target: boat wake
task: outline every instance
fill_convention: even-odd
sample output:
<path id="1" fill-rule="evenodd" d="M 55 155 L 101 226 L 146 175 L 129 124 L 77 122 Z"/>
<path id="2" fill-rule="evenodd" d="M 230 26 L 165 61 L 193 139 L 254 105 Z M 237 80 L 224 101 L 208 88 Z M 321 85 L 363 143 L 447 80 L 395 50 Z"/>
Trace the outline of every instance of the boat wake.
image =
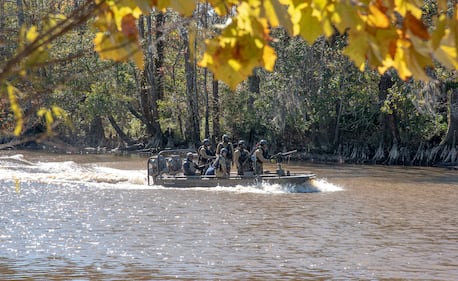
<path id="1" fill-rule="evenodd" d="M 0 157 L 0 180 L 7 182 L 14 182 L 17 184 L 26 183 L 29 185 L 34 183 L 45 184 L 59 184 L 105 188 L 110 188 L 118 186 L 123 186 L 126 188 L 142 187 L 146 185 L 146 177 L 143 170 L 124 170 L 98 166 L 94 164 L 81 165 L 73 161 L 55 162 L 31 162 L 25 159 L 23 155 L 19 154 L 14 156 Z"/>
<path id="2" fill-rule="evenodd" d="M 82 186 L 103 189 L 165 189 L 165 187 L 156 185 L 148 186 L 145 171 L 143 170 L 127 170 L 111 168 L 97 164 L 79 164 L 73 161 L 55 162 L 33 162 L 29 161 L 21 154 L 0 157 L 0 181 L 8 186 L 15 187 L 17 191 L 21 185 L 25 185 L 29 186 L 35 183 L 42 185 L 49 185 Z M 305 193 L 328 192 L 339 191 L 343 189 L 322 179 L 313 179 L 305 185 L 285 185 L 262 183 L 251 186 L 242 186 L 202 188 L 190 188 L 194 190 L 221 191 L 229 192 L 248 193 L 280 194 L 289 193 Z"/>
<path id="3" fill-rule="evenodd" d="M 340 191 L 344 189 L 331 183 L 330 183 L 323 179 L 312 179 L 309 183 L 302 185 L 294 185 L 286 184 L 286 185 L 263 183 L 257 185 L 247 186 L 238 185 L 234 187 L 226 187 L 204 188 L 200 189 L 232 192 L 245 193 L 255 193 L 274 194 L 297 193 L 307 193 L 330 192 Z"/>

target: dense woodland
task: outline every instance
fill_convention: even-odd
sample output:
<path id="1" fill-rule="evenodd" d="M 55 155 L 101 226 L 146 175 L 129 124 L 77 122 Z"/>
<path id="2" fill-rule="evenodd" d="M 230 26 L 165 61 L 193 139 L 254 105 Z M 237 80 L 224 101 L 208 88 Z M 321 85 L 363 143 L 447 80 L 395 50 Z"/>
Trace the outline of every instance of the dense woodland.
<path id="1" fill-rule="evenodd" d="M 439 65 L 429 73 L 431 81 L 400 80 L 395 71 L 389 71 L 382 75 L 369 69 L 360 72 L 341 51 L 346 43 L 346 36 L 337 32 L 333 37 L 326 39 L 322 37 L 311 45 L 279 28 L 272 31 L 273 42 L 278 58 L 273 73 L 260 68 L 234 90 L 214 78 L 208 70 L 197 65 L 197 61 L 202 51 L 202 42 L 216 33 L 215 24 L 223 23 L 227 20 L 209 12 L 207 6 L 200 5 L 191 19 L 181 17 L 173 12 L 153 12 L 151 16 L 139 18 L 138 25 L 144 47 L 145 68 L 141 71 L 132 63 L 117 63 L 100 59 L 93 46 L 93 31 L 90 24 L 81 25 L 62 36 L 52 49 L 53 61 L 29 71 L 28 76 L 14 76 L 14 82 L 23 94 L 19 96 L 25 127 L 21 137 L 13 136 L 15 121 L 6 92 L 2 89 L 0 111 L 0 149 L 18 147 L 55 149 L 61 151 L 79 152 L 88 147 L 104 151 L 120 150 L 141 151 L 170 147 L 198 147 L 203 138 L 211 138 L 215 145 L 223 134 L 228 134 L 233 142 L 243 139 L 252 146 L 261 139 L 268 140 L 271 153 L 298 149 L 297 157 L 327 161 L 413 165 L 455 164 L 457 160 L 458 114 L 458 78 L 455 71 L 447 71 Z M 51 13 L 68 12 L 77 8 L 81 1 L 20 1 L 0 0 L 0 67 L 4 66 L 16 51 L 22 23 L 40 25 L 42 18 Z M 54 123 L 51 133 L 46 127 L 44 118 L 36 115 L 41 107 L 48 108 L 57 104 L 66 111 L 66 118 Z"/>

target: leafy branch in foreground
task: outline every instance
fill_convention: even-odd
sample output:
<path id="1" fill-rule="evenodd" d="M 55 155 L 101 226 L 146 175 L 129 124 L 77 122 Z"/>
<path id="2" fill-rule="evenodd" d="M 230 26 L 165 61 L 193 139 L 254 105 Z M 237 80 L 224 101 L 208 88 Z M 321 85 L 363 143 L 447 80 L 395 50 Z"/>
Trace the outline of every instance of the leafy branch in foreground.
<path id="1" fill-rule="evenodd" d="M 128 59 L 129 53 L 140 68 L 143 64 L 133 48 L 137 45 L 138 31 L 134 28 L 136 19 L 141 15 L 147 13 L 153 8 L 161 9 L 174 8 L 184 16 L 190 16 L 199 2 L 210 4 L 219 15 L 225 15 L 236 8 L 236 13 L 218 36 L 206 40 L 206 49 L 199 65 L 209 68 L 217 78 L 227 83 L 233 89 L 250 75 L 255 67 L 262 67 L 272 71 L 276 58 L 275 51 L 269 46 L 271 28 L 282 26 L 293 36 L 299 35 L 311 43 L 322 35 L 329 37 L 337 32 L 348 34 L 348 45 L 344 51 L 360 69 L 370 66 L 382 73 L 391 68 L 396 69 L 400 77 L 405 80 L 411 77 L 422 80 L 429 80 L 425 70 L 434 66 L 434 59 L 453 70 L 458 67 L 457 47 L 458 43 L 458 4 L 448 1 L 431 1 L 426 4 L 422 1 L 416 0 L 377 1 L 373 0 L 248 0 L 222 0 L 196 1 L 182 0 L 149 2 L 139 0 L 134 2 L 122 1 L 107 1 L 96 21 L 96 25 L 99 29 L 95 42 L 97 51 L 103 53 L 102 57 L 118 60 Z M 422 22 L 422 5 L 433 5 L 437 11 L 431 19 L 431 29 Z M 125 53 L 103 52 L 115 46 L 120 46 L 125 49 Z"/>

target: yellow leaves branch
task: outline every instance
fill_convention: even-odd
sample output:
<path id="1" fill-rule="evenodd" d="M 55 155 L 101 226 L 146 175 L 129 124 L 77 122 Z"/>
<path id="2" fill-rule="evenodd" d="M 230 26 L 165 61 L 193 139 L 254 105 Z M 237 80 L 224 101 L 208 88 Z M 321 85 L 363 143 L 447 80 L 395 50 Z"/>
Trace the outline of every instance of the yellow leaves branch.
<path id="1" fill-rule="evenodd" d="M 83 8 L 78 9 L 67 18 L 58 16 L 50 19 L 41 32 L 33 26 L 22 32 L 23 43 L 15 59 L 10 61 L 0 72 L 0 82 L 12 73 L 12 69 L 27 57 L 29 61 L 21 66 L 22 71 L 47 59 L 49 44 L 57 37 L 76 25 L 86 21 L 91 17 L 95 16 L 94 26 L 98 31 L 94 39 L 95 49 L 103 59 L 111 59 L 117 61 L 133 60 L 139 68 L 143 68 L 143 57 L 138 30 L 136 24 L 140 16 L 149 14 L 154 9 L 161 11 L 171 8 L 186 17 L 191 17 L 197 4 L 211 5 L 215 13 L 221 16 L 232 15 L 231 23 L 225 26 L 215 38 L 206 40 L 206 49 L 200 62 L 201 66 L 209 68 L 219 80 L 224 81 L 232 88 L 248 77 L 255 67 L 263 67 L 269 70 L 273 70 L 276 58 L 275 51 L 270 45 L 270 29 L 282 26 L 293 36 L 300 36 L 310 43 L 314 42 L 319 36 L 332 36 L 336 31 L 348 34 L 348 46 L 344 51 L 362 70 L 368 65 L 383 72 L 390 68 L 395 68 L 403 79 L 411 78 L 428 79 L 424 69 L 433 65 L 434 58 L 447 67 L 454 69 L 458 68 L 458 56 L 457 52 L 458 40 L 458 3 L 453 8 L 453 17 L 447 17 L 443 10 L 448 7 L 438 0 L 439 15 L 433 18 L 433 26 L 430 30 L 422 21 L 422 6 L 425 1 L 417 0 L 218 0 L 88 0 Z"/>
<path id="2" fill-rule="evenodd" d="M 16 125 L 13 133 L 15 136 L 19 136 L 23 128 L 24 121 L 22 111 L 17 101 L 16 92 L 18 92 L 18 90 L 14 87 L 8 83 L 7 84 L 7 91 L 10 104 L 10 108 L 13 113 L 15 119 Z"/>
<path id="3" fill-rule="evenodd" d="M 17 96 L 21 94 L 19 90 L 10 84 L 6 82 L 6 89 L 10 106 L 10 109 L 13 114 L 15 122 L 15 127 L 13 133 L 14 136 L 19 136 L 23 130 L 24 124 L 24 117 Z M 38 111 L 37 114 L 38 117 L 43 117 L 45 121 L 46 127 L 46 135 L 52 135 L 52 129 L 57 125 L 56 118 L 63 121 L 70 128 L 72 125 L 65 110 L 60 107 L 52 105 L 50 109 L 43 108 Z"/>
<path id="4" fill-rule="evenodd" d="M 260 66 L 272 71 L 274 67 L 276 56 L 273 48 L 269 46 L 270 37 L 268 25 L 266 19 L 259 18 L 260 12 L 259 7 L 251 6 L 246 3 L 242 3 L 237 9 L 238 13 L 229 25 L 224 29 L 220 35 L 215 38 L 206 40 L 206 51 L 199 65 L 207 67 L 214 73 L 216 78 L 225 82 L 233 89 L 242 81 L 251 75 L 253 68 Z"/>
<path id="5" fill-rule="evenodd" d="M 52 130 L 56 123 L 55 122 L 55 118 L 63 119 L 65 123 L 69 126 L 71 126 L 70 121 L 66 112 L 66 111 L 61 108 L 57 106 L 52 106 L 50 109 L 46 108 L 42 108 L 37 112 L 37 116 L 42 117 L 44 118 L 46 126 L 46 133 L 48 136 L 52 135 Z"/>
<path id="6" fill-rule="evenodd" d="M 86 22 L 98 12 L 99 4 L 94 4 L 94 1 L 87 1 L 82 5 L 73 11 L 70 15 L 66 17 L 62 15 L 50 15 L 43 23 L 43 25 L 40 29 L 36 26 L 22 27 L 19 42 L 19 46 L 15 55 L 4 64 L 0 70 L 0 82 L 8 80 L 8 78 L 18 73 L 25 75 L 27 70 L 32 68 L 41 66 L 49 61 L 49 56 L 48 52 L 52 43 L 58 38 L 72 29 Z"/>

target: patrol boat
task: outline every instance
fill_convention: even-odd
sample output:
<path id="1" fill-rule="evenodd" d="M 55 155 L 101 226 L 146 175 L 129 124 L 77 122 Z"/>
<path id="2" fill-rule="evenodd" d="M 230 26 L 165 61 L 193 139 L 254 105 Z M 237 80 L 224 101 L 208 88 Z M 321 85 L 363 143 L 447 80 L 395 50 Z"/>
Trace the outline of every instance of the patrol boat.
<path id="1" fill-rule="evenodd" d="M 309 185 L 311 180 L 315 178 L 315 174 L 308 172 L 297 174 L 291 173 L 282 169 L 281 164 L 283 158 L 297 151 L 276 154 L 274 157 L 277 163 L 277 168 L 274 174 L 267 171 L 260 175 L 256 175 L 249 171 L 244 173 L 244 175 L 238 175 L 231 173 L 230 177 L 221 178 L 214 175 L 202 175 L 188 176 L 184 175 L 182 165 L 187 153 L 191 152 L 197 157 L 196 150 L 182 149 L 175 150 L 163 150 L 147 159 L 147 178 L 148 185 L 159 185 L 164 187 L 179 188 L 189 188 L 202 187 L 206 188 L 217 187 L 252 186 L 258 186 L 264 184 L 274 184 L 285 185 L 291 187 L 305 186 Z"/>

